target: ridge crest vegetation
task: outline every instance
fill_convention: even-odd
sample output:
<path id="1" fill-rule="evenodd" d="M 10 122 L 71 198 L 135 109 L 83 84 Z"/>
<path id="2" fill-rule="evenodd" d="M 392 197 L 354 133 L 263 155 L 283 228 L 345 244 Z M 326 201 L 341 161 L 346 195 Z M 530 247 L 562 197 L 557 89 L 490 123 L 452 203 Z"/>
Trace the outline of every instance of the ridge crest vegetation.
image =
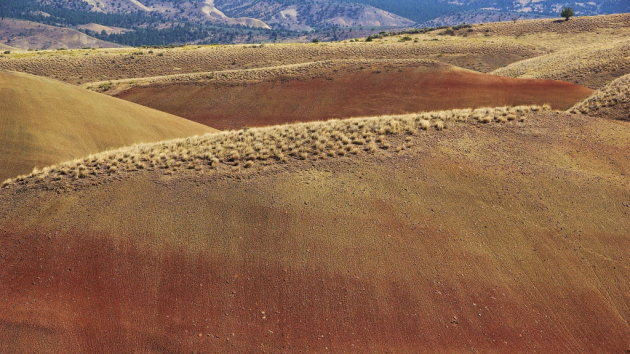
<path id="1" fill-rule="evenodd" d="M 591 96 L 570 109 L 570 113 L 580 113 L 590 115 L 599 115 L 603 109 L 604 110 L 619 107 L 626 113 L 621 112 L 624 116 L 618 117 L 621 119 L 630 120 L 630 73 L 617 79 L 596 92 Z"/>
<path id="2" fill-rule="evenodd" d="M 260 128 L 249 128 L 148 144 L 142 144 L 92 155 L 57 165 L 34 170 L 31 174 L 4 181 L 2 187 L 35 185 L 54 186 L 56 181 L 74 180 L 146 170 L 160 170 L 169 175 L 179 170 L 192 170 L 201 171 L 222 166 L 237 168 L 251 168 L 258 164 L 286 163 L 290 160 L 314 160 L 386 150 L 400 151 L 406 148 L 407 138 L 402 145 L 393 147 L 390 137 L 404 135 L 412 136 L 428 130 L 442 131 L 452 125 L 467 122 L 471 124 L 502 123 L 525 120 L 529 113 L 551 110 L 548 105 L 463 109 L 379 117 L 369 117 L 290 124 Z"/>

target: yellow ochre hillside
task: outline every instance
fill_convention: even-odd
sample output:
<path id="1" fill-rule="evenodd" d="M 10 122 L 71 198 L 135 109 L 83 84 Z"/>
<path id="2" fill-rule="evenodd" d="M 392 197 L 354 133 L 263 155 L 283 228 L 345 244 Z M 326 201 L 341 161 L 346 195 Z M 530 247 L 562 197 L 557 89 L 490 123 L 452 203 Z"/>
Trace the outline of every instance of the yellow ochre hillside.
<path id="1" fill-rule="evenodd" d="M 42 167 L 108 149 L 144 142 L 150 142 L 211 132 L 216 130 L 203 125 L 145 107 L 49 79 L 22 73 L 8 72 L 0 72 L 0 179 L 11 177 L 31 171 L 35 167 Z"/>

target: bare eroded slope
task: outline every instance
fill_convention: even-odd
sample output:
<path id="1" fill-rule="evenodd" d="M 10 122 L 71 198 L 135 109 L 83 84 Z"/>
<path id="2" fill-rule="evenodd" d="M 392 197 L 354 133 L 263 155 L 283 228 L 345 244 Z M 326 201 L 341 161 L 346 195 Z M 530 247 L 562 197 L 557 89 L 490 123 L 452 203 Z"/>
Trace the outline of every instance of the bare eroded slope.
<path id="1" fill-rule="evenodd" d="M 116 94 L 117 97 L 180 116 L 220 129 L 235 129 L 247 126 L 259 126 L 357 116 L 369 116 L 462 108 L 549 104 L 556 109 L 566 109 L 592 94 L 592 89 L 570 83 L 547 80 L 523 80 L 484 74 L 434 62 L 419 60 L 359 60 L 355 61 L 332 61 L 254 70 L 221 72 L 158 78 L 126 80 L 112 83 L 113 91 L 123 91 Z M 97 83 L 89 86 L 97 89 L 101 84 Z"/>

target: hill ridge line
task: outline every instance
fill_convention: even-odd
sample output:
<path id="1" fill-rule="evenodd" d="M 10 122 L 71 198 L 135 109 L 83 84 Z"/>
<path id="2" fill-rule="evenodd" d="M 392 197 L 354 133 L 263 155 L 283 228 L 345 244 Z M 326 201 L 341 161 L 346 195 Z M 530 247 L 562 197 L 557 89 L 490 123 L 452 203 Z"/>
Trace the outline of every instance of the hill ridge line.
<path id="1" fill-rule="evenodd" d="M 454 70 L 459 70 L 471 72 L 475 71 L 428 59 L 389 59 L 377 58 L 375 59 L 332 59 L 263 67 L 239 69 L 234 69 L 175 74 L 133 78 L 129 78 L 114 80 L 107 80 L 85 83 L 80 86 L 87 89 L 100 92 L 99 87 L 110 84 L 116 89 L 115 85 L 122 85 L 127 84 L 130 86 L 123 88 L 141 87 L 155 84 L 176 83 L 194 81 L 198 82 L 213 81 L 219 82 L 223 80 L 233 82 L 236 80 L 258 80 L 263 81 L 267 79 L 271 79 L 280 75 L 305 73 L 292 71 L 292 69 L 302 69 L 315 70 L 317 74 L 322 75 L 326 74 L 316 71 L 321 69 L 332 68 L 336 64 L 389 64 L 393 65 L 402 64 L 419 64 L 441 66 L 450 68 Z M 230 74 L 241 74 L 250 75 L 256 73 L 268 74 L 262 76 L 247 78 L 241 78 L 235 77 Z M 107 89 L 108 94 L 112 94 L 111 89 Z M 121 89 L 113 91 L 117 93 Z"/>
<path id="2" fill-rule="evenodd" d="M 7 188 L 13 185 L 54 187 L 56 181 L 87 179 L 101 175 L 110 175 L 145 170 L 164 170 L 165 175 L 181 169 L 200 171 L 225 166 L 250 168 L 258 164 L 284 163 L 292 159 L 296 160 L 319 159 L 358 154 L 362 152 L 373 153 L 379 150 L 404 150 L 409 139 L 394 148 L 390 138 L 403 135 L 415 135 L 430 129 L 440 131 L 458 123 L 478 124 L 524 122 L 529 113 L 552 110 L 548 105 L 542 106 L 527 106 L 460 109 L 413 114 L 375 117 L 363 117 L 291 124 L 220 132 L 147 144 L 140 144 L 90 155 L 86 158 L 74 160 L 41 169 L 34 169 L 32 173 L 4 181 L 0 187 Z"/>

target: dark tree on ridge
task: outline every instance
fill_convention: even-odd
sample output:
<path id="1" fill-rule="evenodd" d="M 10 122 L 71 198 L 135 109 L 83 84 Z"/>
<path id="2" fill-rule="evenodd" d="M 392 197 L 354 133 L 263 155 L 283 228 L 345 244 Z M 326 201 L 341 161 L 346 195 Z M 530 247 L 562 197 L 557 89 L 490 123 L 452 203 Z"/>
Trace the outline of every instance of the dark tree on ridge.
<path id="1" fill-rule="evenodd" d="M 569 21 L 570 17 L 573 17 L 574 15 L 574 11 L 573 9 L 569 7 L 564 7 L 566 8 L 563 8 L 561 13 L 561 17 L 564 17 L 566 21 Z"/>

